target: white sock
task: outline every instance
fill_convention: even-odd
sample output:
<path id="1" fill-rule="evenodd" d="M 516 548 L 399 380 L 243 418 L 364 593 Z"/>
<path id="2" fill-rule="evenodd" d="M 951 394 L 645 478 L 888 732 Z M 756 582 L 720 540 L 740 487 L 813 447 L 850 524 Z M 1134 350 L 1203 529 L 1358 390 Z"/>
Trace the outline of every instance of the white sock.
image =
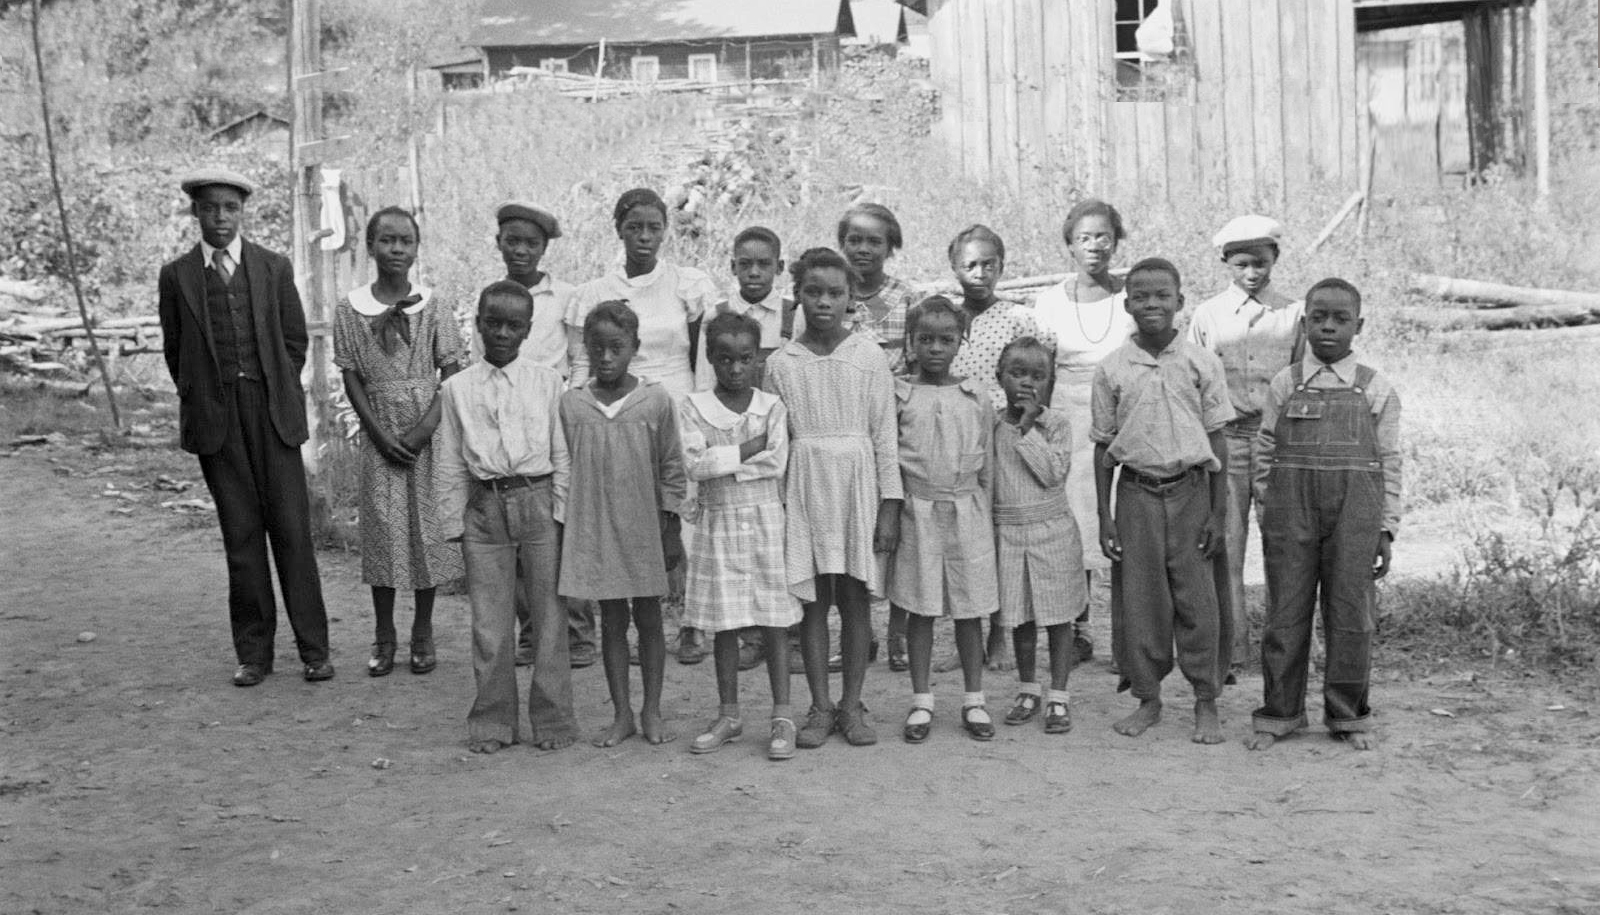
<path id="1" fill-rule="evenodd" d="M 1018 687 L 1018 693 L 1024 695 L 1029 695 L 1034 697 L 1038 697 L 1042 696 L 1041 685 L 1037 680 L 1032 682 L 1019 682 Z"/>
<path id="2" fill-rule="evenodd" d="M 914 693 L 912 699 L 912 710 L 907 719 L 907 725 L 918 725 L 931 723 L 935 706 L 933 693 Z"/>
<path id="3" fill-rule="evenodd" d="M 1053 688 L 1048 691 L 1047 702 L 1051 703 L 1070 704 L 1070 692 L 1064 689 L 1058 690 Z"/>
<path id="4" fill-rule="evenodd" d="M 992 723 L 986 709 L 986 700 L 984 692 L 980 690 L 976 692 L 964 692 L 963 697 L 963 709 L 968 710 L 964 712 L 964 718 L 976 723 Z"/>

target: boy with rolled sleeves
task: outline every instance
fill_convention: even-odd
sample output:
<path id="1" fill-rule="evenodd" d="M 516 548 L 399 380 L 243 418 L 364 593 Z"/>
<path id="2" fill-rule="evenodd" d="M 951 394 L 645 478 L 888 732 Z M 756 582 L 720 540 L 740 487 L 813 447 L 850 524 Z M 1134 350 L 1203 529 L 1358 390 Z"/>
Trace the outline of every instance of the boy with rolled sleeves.
<path id="1" fill-rule="evenodd" d="M 1228 457 L 1226 469 L 1227 503 L 1224 540 L 1226 554 L 1219 566 L 1219 599 L 1232 624 L 1230 683 L 1250 657 L 1251 641 L 1244 597 L 1243 570 L 1252 501 L 1260 512 L 1261 493 L 1252 484 L 1262 466 L 1254 444 L 1268 387 L 1276 374 L 1297 360 L 1303 351 L 1302 304 L 1271 285 L 1272 271 L 1278 261 L 1283 230 L 1277 220 L 1254 214 L 1231 219 L 1212 239 L 1232 281 L 1227 289 L 1197 306 L 1188 329 L 1188 340 L 1219 355 L 1236 417 L 1224 429 Z"/>
<path id="2" fill-rule="evenodd" d="M 1359 751 L 1375 747 L 1369 696 L 1371 638 L 1375 627 L 1375 580 L 1387 574 L 1402 507 L 1399 397 L 1386 378 L 1357 360 L 1351 346 L 1363 323 L 1360 291 L 1343 279 L 1329 278 L 1314 285 L 1306 296 L 1304 324 L 1308 354 L 1273 378 L 1264 407 L 1257 445 L 1265 466 L 1259 481 L 1266 484 L 1262 524 L 1270 603 L 1263 638 L 1264 702 L 1252 717 L 1254 734 L 1245 742 L 1250 749 L 1264 749 L 1306 724 L 1305 705 L 1312 617 L 1320 596 L 1327 656 L 1324 675 L 1324 725 Z"/>
<path id="3" fill-rule="evenodd" d="M 1178 270 L 1165 259 L 1147 258 L 1132 266 L 1125 281 L 1126 309 L 1136 323 L 1136 332 L 1097 366 L 1091 397 L 1091 438 L 1095 443 L 1095 471 L 1101 548 L 1113 564 L 1113 651 L 1126 686 L 1140 702 L 1138 709 L 1113 725 L 1119 733 L 1136 737 L 1161 719 L 1161 682 L 1172 668 L 1176 641 L 1178 666 L 1195 690 L 1194 743 L 1215 744 L 1223 741 L 1216 704 L 1227 670 L 1228 620 L 1220 615 L 1213 566 L 1223 538 L 1226 445 L 1222 429 L 1234 417 L 1220 360 L 1215 354 L 1181 339 L 1172 321 L 1183 303 Z M 1113 471 L 1120 466 L 1114 515 L 1112 509 Z"/>
<path id="4" fill-rule="evenodd" d="M 521 740 L 523 718 L 518 705 L 515 654 L 518 639 L 516 605 L 520 602 L 531 609 L 535 659 L 528 699 L 531 740 L 542 751 L 571 746 L 576 736 L 564 610 L 557 594 L 558 569 L 570 460 L 557 410 L 564 383 L 555 371 L 518 355 L 529 332 L 533 308 L 532 295 L 518 282 L 502 280 L 488 286 L 480 295 L 476 323 L 483 342 L 483 360 L 447 379 L 440 391 L 441 419 L 436 446 L 437 506 L 445 539 L 461 541 L 471 611 L 476 698 L 468 716 L 469 749 L 490 754 Z"/>
<path id="5" fill-rule="evenodd" d="M 572 343 L 564 318 L 574 286 L 541 270 L 541 263 L 550 242 L 562 235 L 556 216 L 530 203 L 511 201 L 496 210 L 497 230 L 496 245 L 506 269 L 506 279 L 524 286 L 533 298 L 534 308 L 528 338 L 522 346 L 521 357 L 556 371 L 564 381 L 570 374 L 568 351 Z M 596 661 L 594 607 L 591 601 L 566 600 L 570 664 L 574 668 L 586 668 Z M 534 663 L 530 609 L 519 602 L 517 608 L 519 627 L 517 665 L 524 666 Z"/>

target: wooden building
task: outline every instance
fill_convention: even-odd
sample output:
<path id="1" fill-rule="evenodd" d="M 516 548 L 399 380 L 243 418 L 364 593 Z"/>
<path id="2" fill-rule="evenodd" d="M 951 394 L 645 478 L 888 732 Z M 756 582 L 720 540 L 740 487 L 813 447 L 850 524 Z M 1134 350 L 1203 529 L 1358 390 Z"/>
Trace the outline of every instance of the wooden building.
<path id="1" fill-rule="evenodd" d="M 1548 129 L 1509 130 L 1508 120 L 1536 121 L 1545 106 L 1539 36 L 1548 0 L 900 0 L 929 18 L 933 80 L 941 93 L 941 133 L 969 173 L 1027 189 L 1067 185 L 1106 196 L 1211 196 L 1234 207 L 1281 207 L 1315 184 L 1360 187 L 1371 145 L 1369 102 L 1394 75 L 1358 66 L 1358 44 L 1388 29 L 1458 22 L 1468 35 L 1462 44 L 1467 87 L 1464 115 L 1472 141 L 1471 167 L 1480 170 L 1495 161 L 1535 166 L 1548 160 Z M 1159 19 L 1171 53 L 1149 53 L 1138 37 Z"/>
<path id="2" fill-rule="evenodd" d="M 837 65 L 840 39 L 855 34 L 848 0 L 654 0 L 648 4 L 618 0 L 486 0 L 471 43 L 483 50 L 491 79 L 517 67 L 535 67 L 562 73 L 593 74 L 645 83 L 670 79 L 712 82 L 806 78 Z"/>

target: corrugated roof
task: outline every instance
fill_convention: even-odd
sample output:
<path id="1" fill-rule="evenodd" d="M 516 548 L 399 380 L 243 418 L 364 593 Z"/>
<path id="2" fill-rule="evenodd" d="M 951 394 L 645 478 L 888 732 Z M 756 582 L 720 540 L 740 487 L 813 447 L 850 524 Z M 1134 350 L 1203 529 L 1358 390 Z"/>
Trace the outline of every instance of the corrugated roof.
<path id="1" fill-rule="evenodd" d="M 482 47 L 578 45 L 596 44 L 603 38 L 609 42 L 626 43 L 725 38 L 731 39 L 826 34 L 854 35 L 854 29 L 847 0 L 654 0 L 650 2 L 619 0 L 485 0 L 471 44 Z"/>

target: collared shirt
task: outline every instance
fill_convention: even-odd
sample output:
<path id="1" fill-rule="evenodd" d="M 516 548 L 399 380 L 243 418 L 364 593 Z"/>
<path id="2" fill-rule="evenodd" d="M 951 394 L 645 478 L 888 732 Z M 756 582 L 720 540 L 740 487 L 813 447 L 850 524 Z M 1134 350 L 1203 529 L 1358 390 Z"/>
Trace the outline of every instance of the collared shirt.
<path id="1" fill-rule="evenodd" d="M 571 341 L 566 320 L 575 288 L 572 284 L 553 278 L 550 273 L 544 272 L 541 280 L 529 289 L 534 301 L 529 337 L 522 344 L 519 357 L 554 370 L 564 379 L 570 375 L 569 349 Z"/>
<path id="2" fill-rule="evenodd" d="M 1304 350 L 1301 320 L 1304 309 L 1303 302 L 1291 299 L 1269 286 L 1254 297 L 1233 283 L 1227 290 L 1200 304 L 1194 312 L 1188 331 L 1189 341 L 1211 350 L 1221 358 L 1230 396 L 1239 421 L 1252 422 L 1260 417 L 1272 379 Z"/>
<path id="3" fill-rule="evenodd" d="M 1199 465 L 1216 472 L 1222 467 L 1207 438 L 1234 418 L 1221 362 L 1216 355 L 1178 336 L 1157 357 L 1140 348 L 1132 339 L 1106 356 L 1097 367 L 1091 394 L 1091 440 L 1108 446 L 1108 461 L 1154 476 L 1172 476 Z"/>
<path id="4" fill-rule="evenodd" d="M 629 278 L 621 264 L 614 267 L 603 276 L 579 286 L 571 296 L 566 321 L 569 329 L 571 369 L 570 384 L 574 390 L 585 386 L 590 376 L 588 357 L 581 340 L 584 320 L 598 303 L 622 299 L 638 317 L 640 346 L 630 366 L 630 373 L 660 382 L 672 396 L 680 396 L 694 391 L 697 378 L 689 362 L 689 324 L 701 320 L 722 297 L 707 274 L 698 269 L 659 260 L 652 272 Z"/>
<path id="5" fill-rule="evenodd" d="M 242 235 L 235 234 L 232 240 L 225 249 L 219 249 L 211 246 L 202 239 L 200 245 L 205 262 L 208 269 L 215 269 L 214 257 L 218 250 L 226 250 L 230 259 L 232 272 L 236 275 L 242 264 Z"/>
<path id="6" fill-rule="evenodd" d="M 884 349 L 890 360 L 891 371 L 900 372 L 906 365 L 905 342 L 906 320 L 909 309 L 918 301 L 918 293 L 911 285 L 893 276 L 885 275 L 882 285 L 872 296 L 858 297 L 852 292 L 847 320 L 853 332 L 864 336 Z M 874 315 L 875 307 L 882 311 L 882 315 Z"/>
<path id="7" fill-rule="evenodd" d="M 441 419 L 435 452 L 437 505 L 446 540 L 460 537 L 466 504 L 472 482 L 514 476 L 552 475 L 555 520 L 564 521 L 570 459 L 558 411 L 563 385 L 559 374 L 520 355 L 502 368 L 481 360 L 446 380 L 440 389 Z"/>
<path id="8" fill-rule="evenodd" d="M 1397 392 L 1384 375 L 1376 373 L 1364 392 L 1375 420 L 1375 431 L 1384 480 L 1384 529 L 1397 537 L 1403 506 L 1402 454 L 1400 448 L 1400 423 L 1401 405 Z M 1261 428 L 1257 436 L 1259 460 L 1257 467 L 1257 485 L 1264 485 L 1272 464 L 1278 416 L 1294 389 L 1291 369 L 1286 368 L 1272 379 L 1262 414 Z M 1307 387 L 1315 389 L 1349 387 L 1353 385 L 1359 363 L 1354 353 L 1332 364 L 1324 364 L 1308 351 L 1302 362 L 1302 371 Z"/>
<path id="9" fill-rule="evenodd" d="M 717 303 L 701 324 L 702 338 L 699 351 L 700 355 L 695 371 L 697 391 L 709 391 L 715 386 L 715 375 L 707 356 L 709 340 L 705 337 L 711 318 L 718 314 L 731 313 L 749 315 L 761 326 L 761 336 L 758 345 L 764 362 L 766 356 L 783 344 L 782 326 L 783 316 L 788 304 L 784 295 L 775 287 L 761 301 L 752 303 L 748 301 L 738 292 L 726 299 Z"/>

